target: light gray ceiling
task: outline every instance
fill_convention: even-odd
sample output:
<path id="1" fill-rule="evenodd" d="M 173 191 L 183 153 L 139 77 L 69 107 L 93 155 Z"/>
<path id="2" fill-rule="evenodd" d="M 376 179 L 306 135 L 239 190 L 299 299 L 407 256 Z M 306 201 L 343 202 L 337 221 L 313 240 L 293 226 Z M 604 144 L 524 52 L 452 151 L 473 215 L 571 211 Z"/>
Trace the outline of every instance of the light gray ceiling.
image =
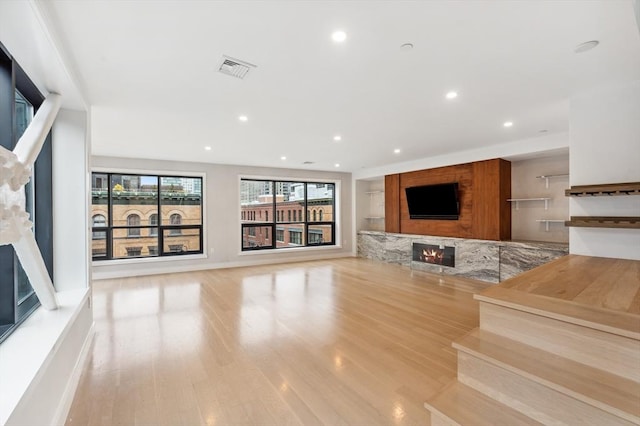
<path id="1" fill-rule="evenodd" d="M 327 1 L 98 1 L 37 1 L 46 16 L 92 109 L 93 154 L 102 155 L 329 170 L 350 171 L 502 143 L 568 130 L 568 105 L 571 94 L 598 85 L 640 78 L 640 40 L 631 1 Z M 216 72 L 223 54 L 258 65 L 244 81 Z M 577 44 L 593 39 L 601 41 L 596 49 L 578 55 L 573 51 Z M 330 35 L 338 28 L 348 33 L 345 43 L 335 44 Z M 455 100 L 444 99 L 450 89 L 460 93 Z M 401 51 L 402 43 L 414 43 L 412 51 Z M 236 119 L 241 113 L 250 118 L 245 124 Z M 515 123 L 511 128 L 502 127 L 505 120 Z M 339 143 L 332 140 L 336 134 L 343 136 Z"/>

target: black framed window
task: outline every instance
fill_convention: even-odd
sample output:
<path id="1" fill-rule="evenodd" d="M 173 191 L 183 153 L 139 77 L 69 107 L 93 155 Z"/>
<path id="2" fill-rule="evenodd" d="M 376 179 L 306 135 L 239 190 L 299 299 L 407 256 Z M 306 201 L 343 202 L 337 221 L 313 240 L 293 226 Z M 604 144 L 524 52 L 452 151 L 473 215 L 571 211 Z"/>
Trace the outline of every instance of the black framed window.
<path id="1" fill-rule="evenodd" d="M 203 222 L 202 177 L 130 174 L 126 173 L 94 172 L 92 176 L 92 215 L 93 221 L 92 236 L 92 248 L 93 260 L 167 256 L 203 253 Z M 104 217 L 98 223 L 95 221 L 98 216 Z"/>
<path id="2" fill-rule="evenodd" d="M 12 57 L 2 44 L 0 44 L 0 145 L 9 150 L 13 150 L 35 114 L 44 101 L 44 97 L 16 61 Z M 34 165 L 30 182 L 25 187 L 25 206 L 33 225 L 33 232 L 49 276 L 53 280 L 53 238 L 52 195 L 52 163 L 51 136 L 49 133 Z M 0 246 L 0 343 L 39 306 L 39 301 L 11 245 Z"/>
<path id="3" fill-rule="evenodd" d="M 335 188 L 335 184 L 328 182 L 317 182 L 241 179 L 240 186 L 240 210 L 242 251 L 325 245 L 335 245 Z M 305 216 L 304 211 L 310 212 Z"/>

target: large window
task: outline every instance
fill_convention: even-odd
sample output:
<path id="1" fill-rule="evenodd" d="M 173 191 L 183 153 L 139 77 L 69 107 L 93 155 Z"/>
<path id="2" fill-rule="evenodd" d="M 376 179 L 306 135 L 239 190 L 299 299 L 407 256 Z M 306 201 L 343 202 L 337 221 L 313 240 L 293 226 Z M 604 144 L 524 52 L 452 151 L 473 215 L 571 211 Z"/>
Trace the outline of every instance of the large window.
<path id="1" fill-rule="evenodd" d="M 203 253 L 202 178 L 195 177 L 146 175 L 93 172 L 92 177 L 92 204 L 93 232 L 92 251 L 94 260 L 116 259 L 136 257 L 151 257 Z"/>
<path id="2" fill-rule="evenodd" d="M 0 146 L 12 151 L 27 128 L 36 112 L 45 99 L 19 65 L 0 43 Z M 30 181 L 24 188 L 26 210 L 33 225 L 33 232 L 49 275 L 53 278 L 53 252 L 52 187 L 51 136 L 48 135 L 35 163 Z M 4 339 L 39 306 L 39 301 L 11 245 L 2 245 L 0 249 L 0 342 Z"/>
<path id="3" fill-rule="evenodd" d="M 321 182 L 279 181 L 242 179 L 240 183 L 240 207 L 242 251 L 325 245 L 335 245 L 335 183 Z M 313 212 L 305 216 L 303 212 Z M 275 239 L 268 238 L 275 234 Z"/>

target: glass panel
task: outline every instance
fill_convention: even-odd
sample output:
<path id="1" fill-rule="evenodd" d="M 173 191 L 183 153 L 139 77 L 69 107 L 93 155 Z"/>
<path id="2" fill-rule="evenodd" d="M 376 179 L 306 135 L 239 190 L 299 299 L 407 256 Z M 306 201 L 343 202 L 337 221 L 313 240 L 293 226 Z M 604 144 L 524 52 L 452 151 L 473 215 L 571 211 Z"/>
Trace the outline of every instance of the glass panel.
<path id="1" fill-rule="evenodd" d="M 332 231 L 333 225 L 309 225 L 308 232 L 308 245 L 319 244 L 333 244 Z"/>
<path id="2" fill-rule="evenodd" d="M 273 187 L 271 182 L 263 181 L 242 180 L 240 184 L 240 201 L 241 223 L 262 222 L 266 222 L 273 221 Z"/>
<path id="3" fill-rule="evenodd" d="M 161 177 L 161 217 L 162 225 L 178 224 L 187 225 L 202 225 L 202 178 L 176 177 Z M 178 215 L 180 219 L 180 223 L 172 223 Z"/>
<path id="4" fill-rule="evenodd" d="M 276 200 L 277 222 L 281 223 L 294 222 L 301 222 L 305 219 L 298 212 L 304 209 L 304 183 L 294 182 L 275 182 L 276 190 Z"/>
<path id="5" fill-rule="evenodd" d="M 153 176 L 148 176 L 113 174 L 111 178 L 110 186 L 112 191 L 111 195 L 112 199 L 112 226 L 136 226 L 141 224 L 141 217 L 147 217 L 153 212 L 157 212 L 157 177 Z M 97 182 L 98 177 L 106 175 L 94 174 L 94 186 L 102 182 Z M 92 210 L 92 214 L 100 213 L 105 214 L 98 210 L 94 204 Z M 131 230 L 132 236 L 136 236 L 136 230 Z M 106 205 L 104 209 L 106 212 Z"/>
<path id="6" fill-rule="evenodd" d="M 107 235 L 107 231 L 94 231 L 92 234 L 92 258 L 106 258 L 107 254 L 107 241 L 106 239 Z"/>
<path id="7" fill-rule="evenodd" d="M 163 249 L 164 253 L 175 253 L 198 252 L 201 250 L 200 243 L 200 229 L 196 228 L 190 229 L 181 229 L 179 234 L 171 234 L 177 230 L 171 230 L 165 229 L 163 232 Z"/>
<path id="8" fill-rule="evenodd" d="M 114 259 L 132 257 L 143 257 L 157 255 L 149 251 L 149 247 L 158 247 L 158 240 L 157 236 L 151 233 L 154 228 L 144 227 L 139 227 L 135 228 L 117 228 L 113 229 L 112 255 Z M 93 244 L 96 244 L 94 239 Z"/>
<path id="9" fill-rule="evenodd" d="M 34 109 L 31 103 L 26 100 L 18 91 L 15 91 L 16 130 L 16 140 L 18 140 L 23 134 L 32 120 L 34 113 Z M 34 292 L 25 273 L 16 256 L 15 261 L 15 281 L 17 289 L 17 300 L 19 305 L 30 296 Z M 35 229 L 34 199 L 33 188 L 33 173 L 30 180 L 25 186 L 25 210 L 29 215 Z"/>
<path id="10" fill-rule="evenodd" d="M 251 248 L 267 247 L 271 248 L 273 243 L 272 240 L 271 226 L 243 226 L 242 245 L 242 249 Z"/>
<path id="11" fill-rule="evenodd" d="M 334 217 L 333 213 L 334 207 L 333 199 L 335 190 L 335 184 L 327 183 L 307 183 L 307 201 L 309 217 L 307 221 L 314 222 L 334 222 Z"/>

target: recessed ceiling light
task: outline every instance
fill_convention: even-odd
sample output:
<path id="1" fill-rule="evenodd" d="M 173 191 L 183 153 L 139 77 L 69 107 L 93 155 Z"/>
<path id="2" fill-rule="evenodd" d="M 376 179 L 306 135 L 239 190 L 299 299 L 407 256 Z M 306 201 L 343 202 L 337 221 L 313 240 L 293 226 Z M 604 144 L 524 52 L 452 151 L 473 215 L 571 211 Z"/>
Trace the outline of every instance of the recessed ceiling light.
<path id="1" fill-rule="evenodd" d="M 248 121 L 248 117 L 245 115 L 240 115 L 239 117 L 238 115 L 238 120 L 242 122 L 246 122 Z"/>
<path id="2" fill-rule="evenodd" d="M 347 37 L 346 33 L 344 31 L 340 31 L 340 30 L 332 33 L 332 40 L 337 43 L 341 43 L 345 41 Z"/>
<path id="3" fill-rule="evenodd" d="M 588 41 L 577 45 L 574 50 L 575 53 L 582 53 L 590 50 L 598 46 L 600 41 L 594 40 L 591 41 Z"/>
<path id="4" fill-rule="evenodd" d="M 407 52 L 412 50 L 414 46 L 412 43 L 405 43 L 400 46 L 400 50 L 403 52 Z"/>
<path id="5" fill-rule="evenodd" d="M 333 140 L 337 142 L 337 141 L 341 141 L 342 139 L 343 138 L 339 135 L 337 135 L 333 137 Z"/>
<path id="6" fill-rule="evenodd" d="M 334 165 L 336 168 L 340 167 L 340 164 L 339 163 L 335 163 Z"/>
<path id="7" fill-rule="evenodd" d="M 208 151 L 212 150 L 212 147 L 210 146 L 205 146 L 204 149 Z"/>
<path id="8" fill-rule="evenodd" d="M 284 156 L 279 157 L 282 159 L 280 160 L 284 160 L 283 161 L 287 159 L 287 158 L 288 157 Z"/>
<path id="9" fill-rule="evenodd" d="M 458 93 L 454 91 L 450 91 L 444 96 L 448 99 L 455 99 L 458 95 Z"/>
<path id="10" fill-rule="evenodd" d="M 392 151 L 396 154 L 398 154 L 402 151 L 399 149 L 394 149 L 394 151 Z"/>
<path id="11" fill-rule="evenodd" d="M 505 123 L 504 121 L 503 126 L 509 128 L 507 127 L 511 127 L 513 126 L 513 122 L 509 121 L 506 122 Z"/>

